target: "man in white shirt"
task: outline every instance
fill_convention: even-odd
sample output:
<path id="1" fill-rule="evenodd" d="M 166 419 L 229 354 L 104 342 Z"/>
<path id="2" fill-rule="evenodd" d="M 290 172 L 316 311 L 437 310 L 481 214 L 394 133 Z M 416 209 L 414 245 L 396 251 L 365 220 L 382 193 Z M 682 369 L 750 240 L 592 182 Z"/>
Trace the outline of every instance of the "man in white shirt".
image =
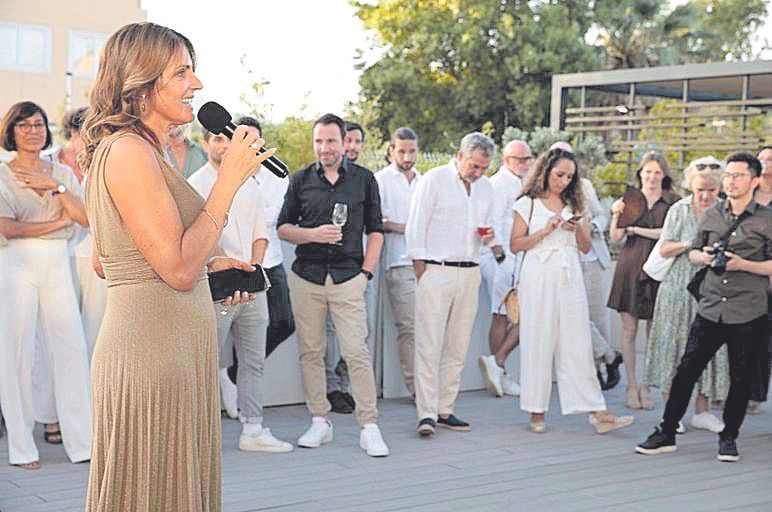
<path id="1" fill-rule="evenodd" d="M 254 176 L 255 181 L 259 187 L 264 207 L 264 218 L 268 232 L 268 246 L 265 252 L 262 265 L 272 285 L 266 294 L 268 306 L 269 318 L 266 339 L 266 357 L 294 332 L 295 326 L 291 308 L 286 272 L 283 263 L 283 256 L 281 243 L 277 233 L 276 220 L 281 209 L 288 186 L 289 180 L 280 178 L 262 166 Z M 262 137 L 261 127 L 257 119 L 245 115 L 236 120 L 236 125 L 244 125 Z"/>
<path id="2" fill-rule="evenodd" d="M 266 332 L 269 320 L 266 293 L 260 291 L 254 301 L 233 305 L 215 304 L 219 344 L 223 348 L 230 333 L 232 336 L 240 364 L 237 382 L 239 417 L 243 425 L 239 441 L 239 449 L 246 451 L 289 452 L 294 446 L 274 437 L 268 428 L 262 426 L 263 412 L 261 403 L 262 395 L 262 379 L 265 356 Z M 260 265 L 263 261 L 268 241 L 268 236 L 259 186 L 255 180 L 249 178 L 235 195 L 229 215 L 229 221 L 223 229 L 219 245 L 223 253 L 230 257 Z M 225 152 L 230 142 L 224 135 L 214 135 L 204 130 L 204 141 L 208 154 L 208 163 L 189 177 L 189 183 L 204 197 L 208 196 L 214 184 Z"/>
<path id="3" fill-rule="evenodd" d="M 489 222 L 493 214 L 494 193 L 492 185 L 484 175 L 495 152 L 495 145 L 490 138 L 477 132 L 464 136 L 455 159 L 448 164 L 428 171 L 421 179 L 413 196 L 405 232 L 408 257 L 412 259 L 417 281 L 415 324 L 415 356 L 414 365 L 417 413 L 419 418 L 418 433 L 423 436 L 432 436 L 437 425 L 457 431 L 470 431 L 470 425 L 455 416 L 453 410 L 478 305 L 480 244 L 494 241 L 495 233 Z"/>
<path id="4" fill-rule="evenodd" d="M 622 353 L 611 349 L 608 340 L 610 333 L 610 322 L 608 309 L 604 301 L 608 295 L 607 272 L 611 263 L 610 253 L 603 234 L 608 226 L 608 215 L 601 205 L 591 181 L 586 178 L 581 178 L 582 189 L 590 209 L 585 213 L 590 215 L 592 247 L 588 253 L 580 255 L 584 282 L 589 306 L 591 335 L 595 360 L 605 362 L 606 372 L 606 379 L 598 369 L 597 376 L 603 390 L 607 390 L 616 386 L 620 380 L 619 368 L 622 362 Z M 555 148 L 574 153 L 572 146 L 567 142 L 559 141 L 550 146 L 550 150 Z"/>
<path id="5" fill-rule="evenodd" d="M 490 293 L 492 320 L 489 335 L 490 355 L 480 357 L 478 363 L 487 389 L 492 395 L 500 397 L 506 394 L 514 396 L 519 395 L 519 385 L 505 372 L 505 360 L 519 343 L 519 326 L 509 322 L 502 300 L 510 288 L 516 284 L 519 267 L 522 256 L 513 254 L 509 249 L 510 239 L 514 217 L 513 207 L 522 190 L 522 181 L 526 175 L 533 157 L 529 147 L 524 141 L 512 140 L 503 149 L 503 166 L 489 178 L 494 188 L 495 197 L 493 219 L 493 226 L 497 236 L 496 244 L 491 248 L 497 262 L 491 281 L 486 283 Z"/>
<path id="6" fill-rule="evenodd" d="M 379 186 L 385 234 L 384 265 L 387 291 L 394 314 L 398 335 L 398 350 L 401 370 L 406 388 L 411 395 L 415 395 L 413 364 L 414 356 L 414 329 L 416 280 L 412 262 L 407 256 L 405 234 L 405 227 L 410 209 L 410 203 L 420 178 L 414 167 L 418 154 L 417 136 L 411 128 L 401 127 L 394 132 L 391 143 L 391 164 L 374 175 Z"/>

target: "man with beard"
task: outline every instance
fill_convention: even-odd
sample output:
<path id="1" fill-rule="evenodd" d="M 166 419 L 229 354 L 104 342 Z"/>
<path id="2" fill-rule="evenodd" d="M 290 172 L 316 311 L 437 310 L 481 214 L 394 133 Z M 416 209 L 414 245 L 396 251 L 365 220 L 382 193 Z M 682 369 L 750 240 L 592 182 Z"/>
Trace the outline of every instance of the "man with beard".
<path id="1" fill-rule="evenodd" d="M 378 186 L 372 173 L 343 158 L 344 121 L 337 116 L 328 113 L 315 122 L 312 129 L 314 150 L 318 160 L 292 175 L 283 206 L 277 222 L 279 237 L 296 245 L 296 258 L 289 276 L 290 297 L 299 337 L 299 352 L 307 405 L 312 417 L 311 427 L 297 440 L 300 447 L 314 448 L 333 440 L 333 427 L 327 416 L 331 407 L 325 395 L 325 319 L 329 310 L 340 342 L 341 351 L 350 371 L 352 391 L 357 404 L 356 415 L 360 428 L 360 446 L 370 456 L 386 456 L 389 452 L 376 423 L 377 417 L 375 381 L 367 343 L 367 324 L 364 292 L 375 268 L 383 243 L 383 229 Z M 342 226 L 331 224 L 335 204 L 347 205 L 347 218 Z M 363 252 L 362 234 L 367 233 L 366 247 Z"/>
<path id="2" fill-rule="evenodd" d="M 391 164 L 375 174 L 379 186 L 385 233 L 384 265 L 387 291 L 394 314 L 398 335 L 397 339 L 400 365 L 405 385 L 410 395 L 415 396 L 413 370 L 414 348 L 415 273 L 411 261 L 406 254 L 405 228 L 410 208 L 410 203 L 419 181 L 420 176 L 414 168 L 418 153 L 417 135 L 411 128 L 401 127 L 394 132 L 391 143 Z"/>

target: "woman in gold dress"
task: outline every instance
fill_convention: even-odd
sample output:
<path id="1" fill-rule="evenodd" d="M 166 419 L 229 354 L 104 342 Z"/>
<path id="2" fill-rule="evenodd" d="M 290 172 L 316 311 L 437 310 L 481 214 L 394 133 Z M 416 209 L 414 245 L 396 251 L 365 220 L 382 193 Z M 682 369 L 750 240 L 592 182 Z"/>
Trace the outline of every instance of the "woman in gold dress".
<path id="1" fill-rule="evenodd" d="M 238 127 L 210 196 L 204 201 L 166 161 L 163 150 L 169 128 L 193 121 L 192 97 L 203 86 L 194 73 L 195 55 L 190 41 L 176 31 L 150 23 L 126 25 L 110 36 L 102 52 L 98 74 L 91 93 L 89 112 L 81 132 L 86 146 L 81 168 L 88 169 L 86 204 L 95 240 L 95 269 L 102 269 L 108 288 L 106 311 L 92 361 L 94 436 L 86 511 L 220 511 L 220 429 L 217 369 L 217 340 L 210 293 L 204 269 L 208 262 L 209 271 L 232 267 L 251 269 L 248 264 L 225 258 L 212 258 L 235 193 L 273 151 L 255 155 L 263 141 Z M 232 300 L 248 300 L 247 294 L 236 294 Z"/>

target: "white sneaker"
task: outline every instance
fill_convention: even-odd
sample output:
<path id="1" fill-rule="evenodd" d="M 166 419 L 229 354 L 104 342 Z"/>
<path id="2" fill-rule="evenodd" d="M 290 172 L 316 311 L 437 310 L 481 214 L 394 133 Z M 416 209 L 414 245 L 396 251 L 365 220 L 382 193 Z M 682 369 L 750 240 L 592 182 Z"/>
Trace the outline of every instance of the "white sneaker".
<path id="1" fill-rule="evenodd" d="M 238 397 L 237 387 L 230 379 L 227 373 L 227 368 L 222 368 L 219 373 L 219 380 L 221 395 L 221 409 L 225 410 L 228 417 L 232 419 L 238 419 L 237 395 Z"/>
<path id="2" fill-rule="evenodd" d="M 389 450 L 382 437 L 379 429 L 376 424 L 367 424 L 360 430 L 360 447 L 365 450 L 368 456 L 375 457 L 384 457 L 389 455 Z"/>
<path id="3" fill-rule="evenodd" d="M 676 433 L 677 434 L 682 435 L 686 433 L 686 429 L 682 421 L 679 421 L 677 426 Z"/>
<path id="4" fill-rule="evenodd" d="M 503 373 L 500 380 L 502 390 L 504 394 L 512 396 L 519 396 L 521 388 L 518 383 L 513 380 L 507 373 Z"/>
<path id="5" fill-rule="evenodd" d="M 485 385 L 490 394 L 496 397 L 501 397 L 503 394 L 501 383 L 501 377 L 504 372 L 496 363 L 495 356 L 492 355 L 488 356 L 480 356 L 478 362 L 483 379 Z"/>
<path id="6" fill-rule="evenodd" d="M 691 426 L 697 429 L 707 430 L 717 434 L 724 430 L 724 423 L 714 415 L 706 411 L 702 413 L 693 415 L 690 422 Z"/>
<path id="7" fill-rule="evenodd" d="M 257 451 L 279 453 L 291 452 L 294 448 L 292 444 L 278 439 L 272 435 L 268 428 L 263 427 L 261 432 L 257 435 L 241 434 L 239 440 L 239 449 L 243 451 Z"/>
<path id="8" fill-rule="evenodd" d="M 330 443 L 333 439 L 333 426 L 331 422 L 325 418 L 318 417 L 314 417 L 310 427 L 298 440 L 297 444 L 299 447 L 310 448 L 314 448 L 318 447 L 322 444 Z"/>

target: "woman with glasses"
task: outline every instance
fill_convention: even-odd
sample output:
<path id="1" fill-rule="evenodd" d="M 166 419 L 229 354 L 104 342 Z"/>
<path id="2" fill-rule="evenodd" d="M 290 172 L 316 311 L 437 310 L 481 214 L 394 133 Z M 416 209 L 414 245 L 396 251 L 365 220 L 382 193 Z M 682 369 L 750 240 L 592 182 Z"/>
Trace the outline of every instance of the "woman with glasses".
<path id="1" fill-rule="evenodd" d="M 56 411 L 61 427 L 61 441 L 72 463 L 89 460 L 91 444 L 91 411 L 86 348 L 70 266 L 67 242 L 73 233 L 73 221 L 83 226 L 88 225 L 77 179 L 69 168 L 41 158 L 40 152 L 52 144 L 46 113 L 33 102 L 21 102 L 12 106 L 0 122 L 0 141 L 5 149 L 17 153 L 9 163 L 0 165 L 0 241 L 0 296 L 11 299 L 0 311 L 0 398 L 8 432 L 9 463 L 25 469 L 40 468 L 39 456 L 33 436 L 32 365 L 36 336 L 43 342 L 53 380 Z"/>
<path id="2" fill-rule="evenodd" d="M 663 402 L 667 402 L 671 383 L 684 353 L 691 324 L 697 311 L 697 302 L 684 290 L 699 267 L 688 260 L 688 253 L 698 235 L 698 225 L 705 211 L 716 203 L 721 186 L 723 166 L 715 157 L 709 156 L 692 161 L 684 172 L 684 186 L 693 193 L 675 203 L 668 212 L 662 230 L 660 252 L 664 258 L 674 258 L 673 263 L 659 286 L 646 358 L 643 381 L 644 386 L 655 386 L 661 390 Z M 724 429 L 724 423 L 708 411 L 708 399 L 724 400 L 728 391 L 729 382 L 728 359 L 726 348 L 722 347 L 707 367 L 697 384 L 697 396 L 691 421 L 692 427 L 717 433 Z"/>
<path id="3" fill-rule="evenodd" d="M 634 224 L 619 229 L 618 222 L 626 206 L 623 199 L 617 200 L 612 206 L 612 217 L 610 225 L 610 238 L 615 244 L 627 237 L 617 262 L 607 306 L 621 313 L 623 358 L 627 376 L 626 407 L 633 409 L 653 409 L 654 405 L 645 386 L 638 389 L 636 373 L 636 340 L 639 320 L 647 320 L 646 333 L 650 332 L 655 300 L 659 283 L 646 275 L 642 268 L 661 233 L 661 229 L 668 210 L 681 197 L 671 191 L 672 182 L 666 158 L 654 152 L 649 152 L 643 156 L 636 173 L 637 185 L 646 202 L 642 215 Z"/>

